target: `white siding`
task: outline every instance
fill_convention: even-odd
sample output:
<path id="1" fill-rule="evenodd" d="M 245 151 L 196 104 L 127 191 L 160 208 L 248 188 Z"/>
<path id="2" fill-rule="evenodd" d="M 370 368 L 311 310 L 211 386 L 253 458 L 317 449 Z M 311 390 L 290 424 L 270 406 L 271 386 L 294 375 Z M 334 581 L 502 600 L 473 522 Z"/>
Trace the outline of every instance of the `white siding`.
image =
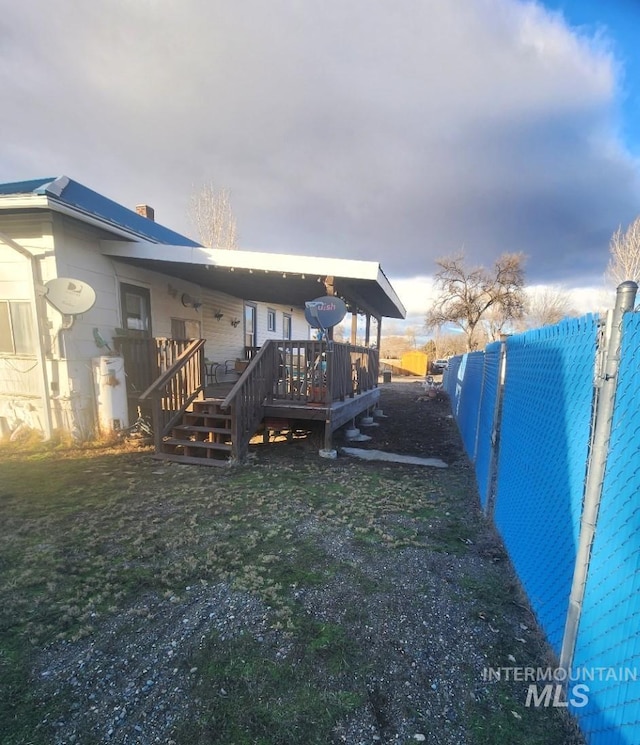
<path id="1" fill-rule="evenodd" d="M 218 362 L 244 357 L 244 300 L 221 293 L 215 293 L 202 291 L 203 301 L 203 334 L 207 341 L 205 349 L 208 359 Z M 309 339 L 309 327 L 304 316 L 304 311 L 286 306 L 247 301 L 256 306 L 256 346 L 260 346 L 268 339 L 282 339 L 283 327 L 283 313 L 289 313 L 292 318 L 292 333 L 294 339 Z M 268 309 L 276 310 L 276 332 L 268 332 Z M 219 321 L 215 318 L 215 314 L 219 309 L 224 315 Z M 241 322 L 234 328 L 231 324 L 231 319 L 237 319 Z"/>
<path id="2" fill-rule="evenodd" d="M 35 429 L 44 429 L 44 419 L 42 395 L 42 372 L 34 349 L 34 354 L 22 355 L 0 355 L 0 432 L 11 431 L 22 422 Z M 55 276 L 55 264 L 53 256 L 42 256 L 52 248 L 51 219 L 45 214 L 15 216 L 1 215 L 1 228 L 3 233 L 38 257 L 38 268 L 37 285 L 40 292 L 42 283 Z M 0 244 L 0 300 L 25 301 L 31 303 L 35 327 L 35 309 L 33 305 L 34 279 L 31 262 L 16 250 L 5 244 Z M 51 321 L 48 304 L 38 300 L 46 329 Z M 44 345 L 50 350 L 53 343 L 53 334 L 49 333 Z M 48 363 L 49 375 L 54 364 Z"/>
<path id="3" fill-rule="evenodd" d="M 94 337 L 94 328 L 111 348 L 118 329 L 123 325 L 120 308 L 120 286 L 122 282 L 149 289 L 151 305 L 152 333 L 154 337 L 170 337 L 172 318 L 199 322 L 202 336 L 206 339 L 205 356 L 212 361 L 223 361 L 244 357 L 244 299 L 204 289 L 198 285 L 112 259 L 102 254 L 100 240 L 108 237 L 105 232 L 65 216 L 45 213 L 15 217 L 0 216 L 0 230 L 33 252 L 46 255 L 39 258 L 40 283 L 56 277 L 68 277 L 86 282 L 96 291 L 96 303 L 86 313 L 74 316 L 71 323 L 44 300 L 40 301 L 46 333 L 47 373 L 55 427 L 73 431 L 83 437 L 92 433 L 95 408 L 91 359 L 110 352 L 106 347 L 100 348 Z M 0 425 L 7 424 L 12 428 L 22 420 L 34 427 L 42 427 L 43 419 L 40 386 L 42 375 L 35 356 L 18 360 L 0 357 Z M 281 339 L 283 334 L 283 314 L 288 313 L 292 319 L 292 338 L 309 339 L 309 328 L 302 310 L 285 305 L 254 303 L 256 307 L 256 345 L 261 346 L 267 338 Z M 0 299 L 30 300 L 32 295 L 32 276 L 29 261 L 12 249 L 0 244 Z M 202 301 L 199 309 L 184 306 L 181 299 L 184 292 Z M 276 311 L 276 330 L 269 332 L 267 324 L 268 308 Z M 224 314 L 219 321 L 214 317 L 217 310 Z M 240 320 L 236 327 L 230 323 L 233 319 Z"/>
<path id="4" fill-rule="evenodd" d="M 283 339 L 283 319 L 285 314 L 291 316 L 292 322 L 292 339 L 305 340 L 309 338 L 309 334 L 310 328 L 304 316 L 304 311 L 289 306 L 260 303 L 256 303 L 257 309 L 257 346 L 261 346 L 266 339 Z M 268 329 L 268 310 L 275 310 L 276 320 L 276 326 L 275 331 L 271 332 Z"/>
<path id="5" fill-rule="evenodd" d="M 203 305 L 201 309 L 203 320 L 203 336 L 206 340 L 205 355 L 209 360 L 217 362 L 239 358 L 244 358 L 244 329 L 243 324 L 244 304 L 242 300 L 220 292 L 202 291 Z M 237 319 L 241 322 L 235 327 L 230 324 L 233 319 Z M 220 320 L 215 319 L 215 315 L 219 310 L 223 315 Z"/>

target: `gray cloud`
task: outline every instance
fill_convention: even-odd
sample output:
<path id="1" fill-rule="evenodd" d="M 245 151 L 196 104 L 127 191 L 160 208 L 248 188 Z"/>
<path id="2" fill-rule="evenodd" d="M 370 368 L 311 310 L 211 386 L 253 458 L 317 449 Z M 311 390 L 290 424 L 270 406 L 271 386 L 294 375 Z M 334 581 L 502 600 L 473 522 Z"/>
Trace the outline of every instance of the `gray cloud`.
<path id="1" fill-rule="evenodd" d="M 3 93 L 1 181 L 64 173 L 125 204 L 149 202 L 162 222 L 182 232 L 191 232 L 185 210 L 193 186 L 208 180 L 231 189 L 243 248 L 378 259 L 391 277 L 407 277 L 432 272 L 436 257 L 464 250 L 472 262 L 488 263 L 504 250 L 526 252 L 530 280 L 583 284 L 600 279 L 606 264 L 609 235 L 640 212 L 640 170 L 616 139 L 616 64 L 603 46 L 571 35 L 558 18 L 516 0 L 399 0 L 394 4 L 362 1 L 224 0 L 106 0 L 83 4 L 61 0 L 45 4 L 5 2 L 0 23 L 0 81 Z"/>

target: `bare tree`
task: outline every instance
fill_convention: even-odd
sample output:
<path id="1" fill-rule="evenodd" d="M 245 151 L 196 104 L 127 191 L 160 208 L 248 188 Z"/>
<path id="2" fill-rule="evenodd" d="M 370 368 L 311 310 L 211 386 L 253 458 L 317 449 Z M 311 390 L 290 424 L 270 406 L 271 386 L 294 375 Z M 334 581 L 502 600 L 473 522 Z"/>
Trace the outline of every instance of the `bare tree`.
<path id="1" fill-rule="evenodd" d="M 481 320 L 479 327 L 485 335 L 485 344 L 490 342 L 499 340 L 505 329 L 514 319 L 504 313 L 501 307 L 494 305 L 488 309 Z M 476 337 L 476 342 L 479 341 Z"/>
<path id="2" fill-rule="evenodd" d="M 228 189 L 216 189 L 212 183 L 206 183 L 198 190 L 193 193 L 190 199 L 189 214 L 196 230 L 198 238 L 202 245 L 213 248 L 238 249 L 236 219 L 231 208 L 230 193 Z"/>
<path id="3" fill-rule="evenodd" d="M 624 233 L 620 225 L 610 239 L 609 249 L 611 257 L 605 275 L 616 285 L 628 280 L 640 281 L 640 215 L 628 227 Z"/>
<path id="4" fill-rule="evenodd" d="M 576 311 L 572 306 L 571 301 L 566 290 L 557 286 L 548 286 L 535 291 L 530 289 L 526 291 L 524 313 L 520 323 L 523 328 L 537 328 L 556 324 L 566 317 L 576 315 Z"/>
<path id="5" fill-rule="evenodd" d="M 448 358 L 455 355 L 463 354 L 467 349 L 466 338 L 464 334 L 458 333 L 454 334 L 447 334 L 438 336 L 437 346 L 430 359 Z"/>
<path id="6" fill-rule="evenodd" d="M 481 266 L 469 269 L 465 266 L 465 258 L 463 254 L 448 258 L 441 259 L 436 262 L 441 270 L 434 277 L 437 296 L 428 312 L 425 320 L 428 329 L 442 328 L 446 323 L 459 326 L 465 334 L 468 352 L 476 347 L 475 331 L 479 323 L 486 315 L 490 309 L 494 308 L 506 322 L 521 317 L 523 311 L 524 285 L 523 255 L 506 253 L 498 258 L 490 271 Z"/>
<path id="7" fill-rule="evenodd" d="M 399 359 L 406 352 L 410 351 L 412 348 L 411 344 L 407 336 L 401 335 L 383 335 L 381 341 L 381 357 L 389 359 Z"/>

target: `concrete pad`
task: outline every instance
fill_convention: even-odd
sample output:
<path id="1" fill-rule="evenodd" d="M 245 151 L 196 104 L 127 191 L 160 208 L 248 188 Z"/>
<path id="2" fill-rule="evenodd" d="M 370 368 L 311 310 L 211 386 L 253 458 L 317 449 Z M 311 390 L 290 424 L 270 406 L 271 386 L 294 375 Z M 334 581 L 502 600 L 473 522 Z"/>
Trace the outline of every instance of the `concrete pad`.
<path id="1" fill-rule="evenodd" d="M 358 448 L 343 447 L 339 450 L 343 454 L 369 461 L 379 461 L 392 462 L 411 465 L 429 466 L 439 468 L 448 468 L 447 464 L 439 458 L 425 458 L 400 454 L 391 453 L 378 450 L 366 450 Z"/>

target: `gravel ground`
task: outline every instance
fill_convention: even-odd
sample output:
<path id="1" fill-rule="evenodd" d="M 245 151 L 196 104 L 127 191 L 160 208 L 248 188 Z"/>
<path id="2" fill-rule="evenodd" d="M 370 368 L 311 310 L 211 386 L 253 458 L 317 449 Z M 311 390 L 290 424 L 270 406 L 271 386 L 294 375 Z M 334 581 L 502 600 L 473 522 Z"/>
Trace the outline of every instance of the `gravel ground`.
<path id="1" fill-rule="evenodd" d="M 515 581 L 509 562 L 491 526 L 484 522 L 473 493 L 472 476 L 445 401 L 424 400 L 417 383 L 397 382 L 383 387 L 381 405 L 388 417 L 371 434 L 371 447 L 446 460 L 457 491 L 445 516 L 474 528 L 473 544 L 460 537 L 462 551 L 430 550 L 420 546 L 394 548 L 358 543 L 349 526 L 335 527 L 308 515 L 297 527 L 298 536 L 313 539 L 339 568 L 322 586 L 301 586 L 291 590 L 293 603 L 315 621 L 340 624 L 363 663 L 325 676 L 322 686 L 359 688 L 366 693 L 364 702 L 334 728 L 330 743 L 368 744 L 424 742 L 445 745 L 510 742 L 577 745 L 583 742 L 563 710 L 536 711 L 541 733 L 537 739 L 514 736 L 507 725 L 503 734 L 483 731 L 484 717 L 504 706 L 503 689 L 482 679 L 482 670 L 493 665 L 549 665 L 548 651 Z M 87 639 L 55 643 L 39 657 L 33 679 L 47 714 L 42 725 L 54 731 L 53 743 L 186 744 L 175 739 L 182 719 L 198 716 L 200 670 L 189 661 L 213 630 L 224 643 L 248 632 L 273 659 L 296 664 L 295 636 L 273 627 L 269 607 L 255 595 L 232 590 L 226 582 L 183 587 L 179 597 L 148 596 L 96 623 L 94 633 Z M 298 443 L 270 454 L 260 453 L 255 463 L 270 457 L 289 463 L 318 456 L 312 449 Z M 508 588 L 512 598 L 496 610 L 489 599 L 470 590 L 488 580 Z M 395 516 L 386 519 L 426 533 L 443 529 L 438 519 L 420 525 L 411 517 Z M 511 699 L 523 705 L 527 685 L 512 683 Z M 507 723 L 517 727 L 522 709 L 502 712 Z M 402 490 L 402 475 L 413 467 L 385 465 L 384 469 L 397 469 L 398 489 Z M 359 468 L 376 469 L 380 464 L 367 464 Z"/>

